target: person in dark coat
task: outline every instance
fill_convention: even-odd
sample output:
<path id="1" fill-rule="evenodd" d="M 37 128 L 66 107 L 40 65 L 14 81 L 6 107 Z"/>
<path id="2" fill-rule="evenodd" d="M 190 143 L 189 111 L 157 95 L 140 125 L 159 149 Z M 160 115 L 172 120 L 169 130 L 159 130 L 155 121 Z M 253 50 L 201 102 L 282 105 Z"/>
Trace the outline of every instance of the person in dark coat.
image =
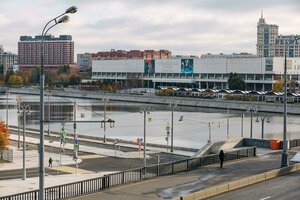
<path id="1" fill-rule="evenodd" d="M 220 167 L 222 168 L 223 167 L 223 163 L 224 161 L 225 155 L 223 150 L 220 150 L 219 156 L 220 162 Z"/>
<path id="2" fill-rule="evenodd" d="M 52 163 L 53 161 L 51 157 L 49 159 L 49 167 L 52 167 Z"/>

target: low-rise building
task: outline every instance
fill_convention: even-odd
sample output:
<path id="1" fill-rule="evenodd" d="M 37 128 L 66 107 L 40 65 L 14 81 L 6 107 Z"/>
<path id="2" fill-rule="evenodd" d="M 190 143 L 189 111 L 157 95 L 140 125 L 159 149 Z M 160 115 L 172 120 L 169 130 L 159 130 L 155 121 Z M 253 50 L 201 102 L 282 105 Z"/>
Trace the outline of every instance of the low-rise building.
<path id="1" fill-rule="evenodd" d="M 228 89 L 228 80 L 230 73 L 238 73 L 241 78 L 246 82 L 246 90 L 267 91 L 271 91 L 275 83 L 283 77 L 284 71 L 284 57 L 276 57 L 270 58 L 251 56 L 248 55 L 244 56 L 239 55 L 237 56 L 232 55 L 228 56 L 195 58 L 152 59 L 150 60 L 140 59 L 105 60 L 92 60 L 92 78 L 96 80 L 109 80 L 118 82 L 122 85 L 131 78 L 139 79 L 144 81 L 144 86 L 149 88 L 168 87 L 181 87 L 207 89 Z M 300 58 L 287 58 L 287 68 L 288 78 L 293 80 L 299 84 L 300 64 Z"/>

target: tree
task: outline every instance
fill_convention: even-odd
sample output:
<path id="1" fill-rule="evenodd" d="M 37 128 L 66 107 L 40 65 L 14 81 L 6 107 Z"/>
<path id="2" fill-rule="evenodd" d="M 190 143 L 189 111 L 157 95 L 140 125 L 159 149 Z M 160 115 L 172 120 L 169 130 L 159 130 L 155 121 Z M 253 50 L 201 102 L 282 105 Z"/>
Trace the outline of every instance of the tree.
<path id="1" fill-rule="evenodd" d="M 284 90 L 284 80 L 282 79 L 280 79 L 276 81 L 273 86 L 272 91 L 275 92 L 283 92 Z"/>
<path id="2" fill-rule="evenodd" d="M 228 78 L 228 83 L 229 89 L 234 90 L 245 90 L 246 88 L 246 84 L 244 80 L 236 73 L 230 73 L 229 80 Z"/>
<path id="3" fill-rule="evenodd" d="M 5 127 L 7 126 L 5 124 L 2 120 L 0 123 L 0 151 L 3 151 L 5 148 L 6 150 L 6 148 L 9 143 L 9 129 Z"/>
<path id="4" fill-rule="evenodd" d="M 6 72 L 5 79 L 5 83 L 8 83 L 8 81 L 11 75 L 15 75 L 14 71 L 12 70 L 10 70 Z"/>
<path id="5" fill-rule="evenodd" d="M 0 64 L 0 75 L 4 75 L 4 68 L 3 64 Z"/>
<path id="6" fill-rule="evenodd" d="M 8 82 L 6 83 L 9 85 L 15 86 L 18 85 L 18 86 L 23 85 L 23 81 L 24 82 L 22 77 L 17 75 L 11 75 L 9 78 Z"/>

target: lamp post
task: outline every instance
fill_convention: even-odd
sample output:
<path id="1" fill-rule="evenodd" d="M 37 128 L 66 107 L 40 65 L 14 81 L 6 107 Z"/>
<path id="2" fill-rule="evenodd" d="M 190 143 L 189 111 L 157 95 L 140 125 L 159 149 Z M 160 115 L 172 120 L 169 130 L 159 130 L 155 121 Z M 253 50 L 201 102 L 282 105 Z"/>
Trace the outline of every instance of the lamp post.
<path id="1" fill-rule="evenodd" d="M 173 148 L 174 134 L 174 125 L 173 127 L 174 121 L 174 108 L 178 106 L 177 105 L 174 100 L 173 102 L 169 104 L 169 105 L 171 109 L 171 147 L 170 151 L 173 152 Z"/>
<path id="2" fill-rule="evenodd" d="M 50 90 L 47 91 L 48 101 L 48 131 L 47 132 L 49 136 L 50 134 L 50 116 L 51 118 L 50 111 L 51 113 L 50 100 L 51 94 Z"/>
<path id="3" fill-rule="evenodd" d="M 283 149 L 282 154 L 281 167 L 285 167 L 289 165 L 288 161 L 287 146 L 286 134 L 287 130 L 287 57 L 287 41 L 285 41 L 285 49 L 284 66 L 284 106 L 283 123 Z"/>
<path id="4" fill-rule="evenodd" d="M 143 157 L 144 163 L 144 167 L 145 169 L 147 165 L 146 164 L 146 118 L 147 114 L 150 114 L 150 108 L 145 106 L 144 105 L 141 109 L 140 113 L 143 113 L 144 115 L 144 131 L 143 146 Z"/>
<path id="5" fill-rule="evenodd" d="M 267 120 L 266 123 L 270 123 L 269 116 L 269 115 L 262 114 L 261 116 L 260 114 L 261 123 L 262 121 L 261 139 L 264 139 L 264 125 L 265 119 L 267 116 Z M 256 121 L 257 122 L 259 122 L 258 115 Z"/>
<path id="6" fill-rule="evenodd" d="M 103 118 L 104 116 L 104 122 L 106 119 L 106 104 L 109 100 L 107 96 L 104 96 L 102 101 L 104 102 L 104 113 Z M 103 142 L 106 143 L 106 124 L 105 122 L 103 127 L 104 129 L 103 128 L 104 131 Z"/>
<path id="7" fill-rule="evenodd" d="M 23 171 L 22 180 L 26 180 L 26 173 L 25 156 L 25 147 L 26 149 L 25 138 L 26 122 L 26 114 L 30 114 L 30 106 L 28 105 L 20 105 L 18 108 L 18 112 L 19 114 L 21 109 L 23 116 Z"/>
<path id="8" fill-rule="evenodd" d="M 6 128 L 8 128 L 8 102 L 9 88 L 6 93 Z"/>
<path id="9" fill-rule="evenodd" d="M 20 118 L 19 114 L 20 104 L 22 101 L 22 100 L 21 96 L 17 96 L 16 99 L 17 103 L 18 115 L 18 123 L 17 121 L 18 125 L 18 150 L 20 147 Z"/>
<path id="10" fill-rule="evenodd" d="M 257 110 L 256 107 L 253 105 L 251 105 L 249 109 L 249 110 L 251 114 L 250 117 L 251 115 L 250 128 L 250 138 L 254 137 L 253 136 L 253 112 L 255 112 L 256 114 Z"/>
<path id="11" fill-rule="evenodd" d="M 227 108 L 227 140 L 229 140 L 229 108 Z"/>
<path id="12" fill-rule="evenodd" d="M 167 153 L 169 148 L 169 143 L 170 129 L 169 122 L 167 122 L 166 129 L 167 137 L 166 135 L 165 139 L 167 143 Z"/>
<path id="13" fill-rule="evenodd" d="M 77 12 L 77 7 L 73 6 L 69 8 L 65 11 L 65 12 L 61 14 L 47 22 L 42 31 L 41 40 L 41 58 L 40 79 L 40 134 L 39 155 L 39 186 L 38 199 L 40 200 L 44 200 L 44 178 L 45 174 L 44 163 L 44 57 L 44 51 L 43 46 L 44 38 L 48 31 L 52 28 L 58 24 L 62 23 L 66 23 L 69 19 L 69 18 L 66 14 L 70 13 L 74 13 Z"/>
<path id="14" fill-rule="evenodd" d="M 243 127 L 244 113 L 244 107 L 242 107 L 241 110 L 241 138 L 245 137 L 243 135 Z"/>

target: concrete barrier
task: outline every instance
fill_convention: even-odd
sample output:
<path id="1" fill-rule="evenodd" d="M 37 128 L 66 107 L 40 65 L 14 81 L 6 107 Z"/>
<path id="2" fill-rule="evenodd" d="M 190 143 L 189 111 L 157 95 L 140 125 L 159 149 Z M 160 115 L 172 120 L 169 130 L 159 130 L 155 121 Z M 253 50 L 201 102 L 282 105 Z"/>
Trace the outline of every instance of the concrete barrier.
<path id="1" fill-rule="evenodd" d="M 219 185 L 205 189 L 201 190 L 183 197 L 177 198 L 175 199 L 184 200 L 199 200 L 208 198 L 217 195 L 231 191 L 238 189 L 264 181 L 294 172 L 300 170 L 300 163 L 296 164 L 288 167 L 277 169 L 271 171 L 256 175 L 230 182 Z"/>

